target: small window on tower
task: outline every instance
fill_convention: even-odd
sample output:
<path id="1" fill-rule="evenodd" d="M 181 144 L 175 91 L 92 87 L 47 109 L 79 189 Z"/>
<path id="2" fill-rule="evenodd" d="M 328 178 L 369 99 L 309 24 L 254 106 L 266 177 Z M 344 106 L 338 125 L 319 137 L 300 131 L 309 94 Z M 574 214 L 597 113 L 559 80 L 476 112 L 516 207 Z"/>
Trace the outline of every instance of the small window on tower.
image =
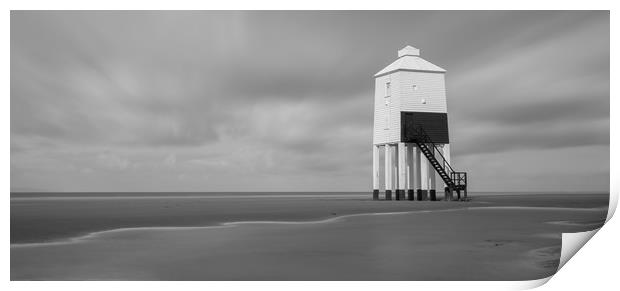
<path id="1" fill-rule="evenodd" d="M 388 82 L 386 84 L 386 96 L 391 96 L 391 84 L 392 83 Z"/>
<path id="2" fill-rule="evenodd" d="M 413 86 L 412 84 L 412 87 L 414 91 L 418 90 L 418 86 L 414 84 Z"/>

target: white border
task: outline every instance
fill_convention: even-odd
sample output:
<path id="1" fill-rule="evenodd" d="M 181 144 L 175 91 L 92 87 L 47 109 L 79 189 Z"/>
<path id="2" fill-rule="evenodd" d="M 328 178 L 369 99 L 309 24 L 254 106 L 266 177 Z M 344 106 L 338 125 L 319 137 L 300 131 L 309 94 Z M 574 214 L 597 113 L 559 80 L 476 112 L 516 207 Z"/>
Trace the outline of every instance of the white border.
<path id="1" fill-rule="evenodd" d="M 4 141 L 2 145 L 3 160 L 10 161 L 10 24 L 10 16 L 9 9 L 50 9 L 54 10 L 67 9 L 218 9 L 343 9 L 373 10 L 396 9 L 441 10 L 445 9 L 462 10 L 476 9 L 485 10 L 509 9 L 544 10 L 611 10 L 611 80 L 616 80 L 618 62 L 613 53 L 618 50 L 617 39 L 612 32 L 618 32 L 618 21 L 614 17 L 618 10 L 612 1 L 541 1 L 537 0 L 505 1 L 460 1 L 454 0 L 432 1 L 376 1 L 354 2 L 326 0 L 317 0 L 300 3 L 296 1 L 274 1 L 270 0 L 254 1 L 223 1 L 215 2 L 192 0 L 165 1 L 161 0 L 144 1 L 112 0 L 95 2 L 91 1 L 63 0 L 48 1 L 3 1 L 2 28 L 4 47 L 2 90 L 5 96 L 2 100 Z M 9 216 L 10 162 L 5 162 L 5 166 L 2 170 L 2 187 L 8 191 L 3 202 L 5 217 L 1 222 L 3 227 L 2 233 L 5 243 L 3 255 L 3 275 L 9 287 L 19 290 L 39 289 L 44 288 L 49 291 L 60 290 L 89 290 L 132 289 L 167 290 L 173 288 L 195 289 L 212 288 L 219 289 L 288 290 L 345 289 L 367 290 L 385 288 L 392 290 L 410 290 L 414 288 L 445 290 L 464 289 L 477 290 L 518 289 L 535 287 L 547 280 L 531 282 L 303 282 L 112 282 L 9 282 L 10 263 L 9 230 Z M 581 290 L 595 286 L 607 289 L 617 286 L 615 270 L 618 266 L 617 244 L 620 231 L 619 224 L 616 219 L 609 222 L 559 273 L 541 289 L 552 290 Z M 610 101 L 611 131 L 611 148 L 618 148 L 618 101 L 612 97 Z M 614 210 L 618 200 L 618 181 L 611 178 L 610 187 L 612 197 L 611 204 Z M 611 177 L 618 177 L 618 155 L 611 151 Z M 611 96 L 616 96 L 617 88 L 612 81 L 611 86 Z M 610 210 L 609 219 L 614 212 Z"/>

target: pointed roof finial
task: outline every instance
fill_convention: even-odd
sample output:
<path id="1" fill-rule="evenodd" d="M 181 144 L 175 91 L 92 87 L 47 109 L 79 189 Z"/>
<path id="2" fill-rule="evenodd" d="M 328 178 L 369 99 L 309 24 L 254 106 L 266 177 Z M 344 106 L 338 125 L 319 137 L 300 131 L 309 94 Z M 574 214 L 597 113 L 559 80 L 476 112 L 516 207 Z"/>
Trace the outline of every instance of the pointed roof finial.
<path id="1" fill-rule="evenodd" d="M 410 56 L 419 56 L 420 54 L 420 50 L 414 47 L 407 45 L 402 49 L 398 51 L 398 58 L 409 55 Z"/>

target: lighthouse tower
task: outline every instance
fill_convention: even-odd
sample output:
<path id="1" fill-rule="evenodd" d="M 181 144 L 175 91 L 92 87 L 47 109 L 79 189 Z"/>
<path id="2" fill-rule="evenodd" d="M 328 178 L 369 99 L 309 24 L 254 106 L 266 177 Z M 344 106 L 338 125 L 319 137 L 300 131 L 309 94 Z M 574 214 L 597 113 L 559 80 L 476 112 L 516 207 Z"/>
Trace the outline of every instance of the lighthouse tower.
<path id="1" fill-rule="evenodd" d="M 420 57 L 420 50 L 411 46 L 407 46 L 398 51 L 398 59 L 374 75 L 375 81 L 373 148 L 373 199 L 378 200 L 380 196 L 381 164 L 384 164 L 383 169 L 386 200 L 437 200 L 436 194 L 437 180 L 441 181 L 446 200 L 452 200 L 455 191 L 460 199 L 462 190 L 466 198 L 466 174 L 462 172 L 455 172 L 450 164 L 450 148 L 445 80 L 445 70 Z M 380 162 L 382 150 L 384 161 Z"/>

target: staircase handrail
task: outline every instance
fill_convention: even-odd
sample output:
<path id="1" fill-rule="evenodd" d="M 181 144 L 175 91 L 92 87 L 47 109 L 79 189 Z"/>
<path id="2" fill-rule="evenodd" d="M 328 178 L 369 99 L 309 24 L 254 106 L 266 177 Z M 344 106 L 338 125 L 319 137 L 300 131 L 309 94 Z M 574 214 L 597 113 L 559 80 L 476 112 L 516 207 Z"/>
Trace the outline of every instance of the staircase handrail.
<path id="1" fill-rule="evenodd" d="M 444 161 L 444 168 L 447 172 L 448 168 L 449 170 L 448 174 L 450 178 L 452 173 L 456 172 L 447 161 L 446 159 L 435 144 L 430 138 L 424 129 L 420 126 L 419 125 L 416 129 L 417 134 L 418 132 L 418 137 L 422 137 L 424 139 L 422 140 L 424 143 L 431 144 L 433 147 L 433 156 L 436 149 L 437 153 L 441 156 L 443 163 Z"/>

